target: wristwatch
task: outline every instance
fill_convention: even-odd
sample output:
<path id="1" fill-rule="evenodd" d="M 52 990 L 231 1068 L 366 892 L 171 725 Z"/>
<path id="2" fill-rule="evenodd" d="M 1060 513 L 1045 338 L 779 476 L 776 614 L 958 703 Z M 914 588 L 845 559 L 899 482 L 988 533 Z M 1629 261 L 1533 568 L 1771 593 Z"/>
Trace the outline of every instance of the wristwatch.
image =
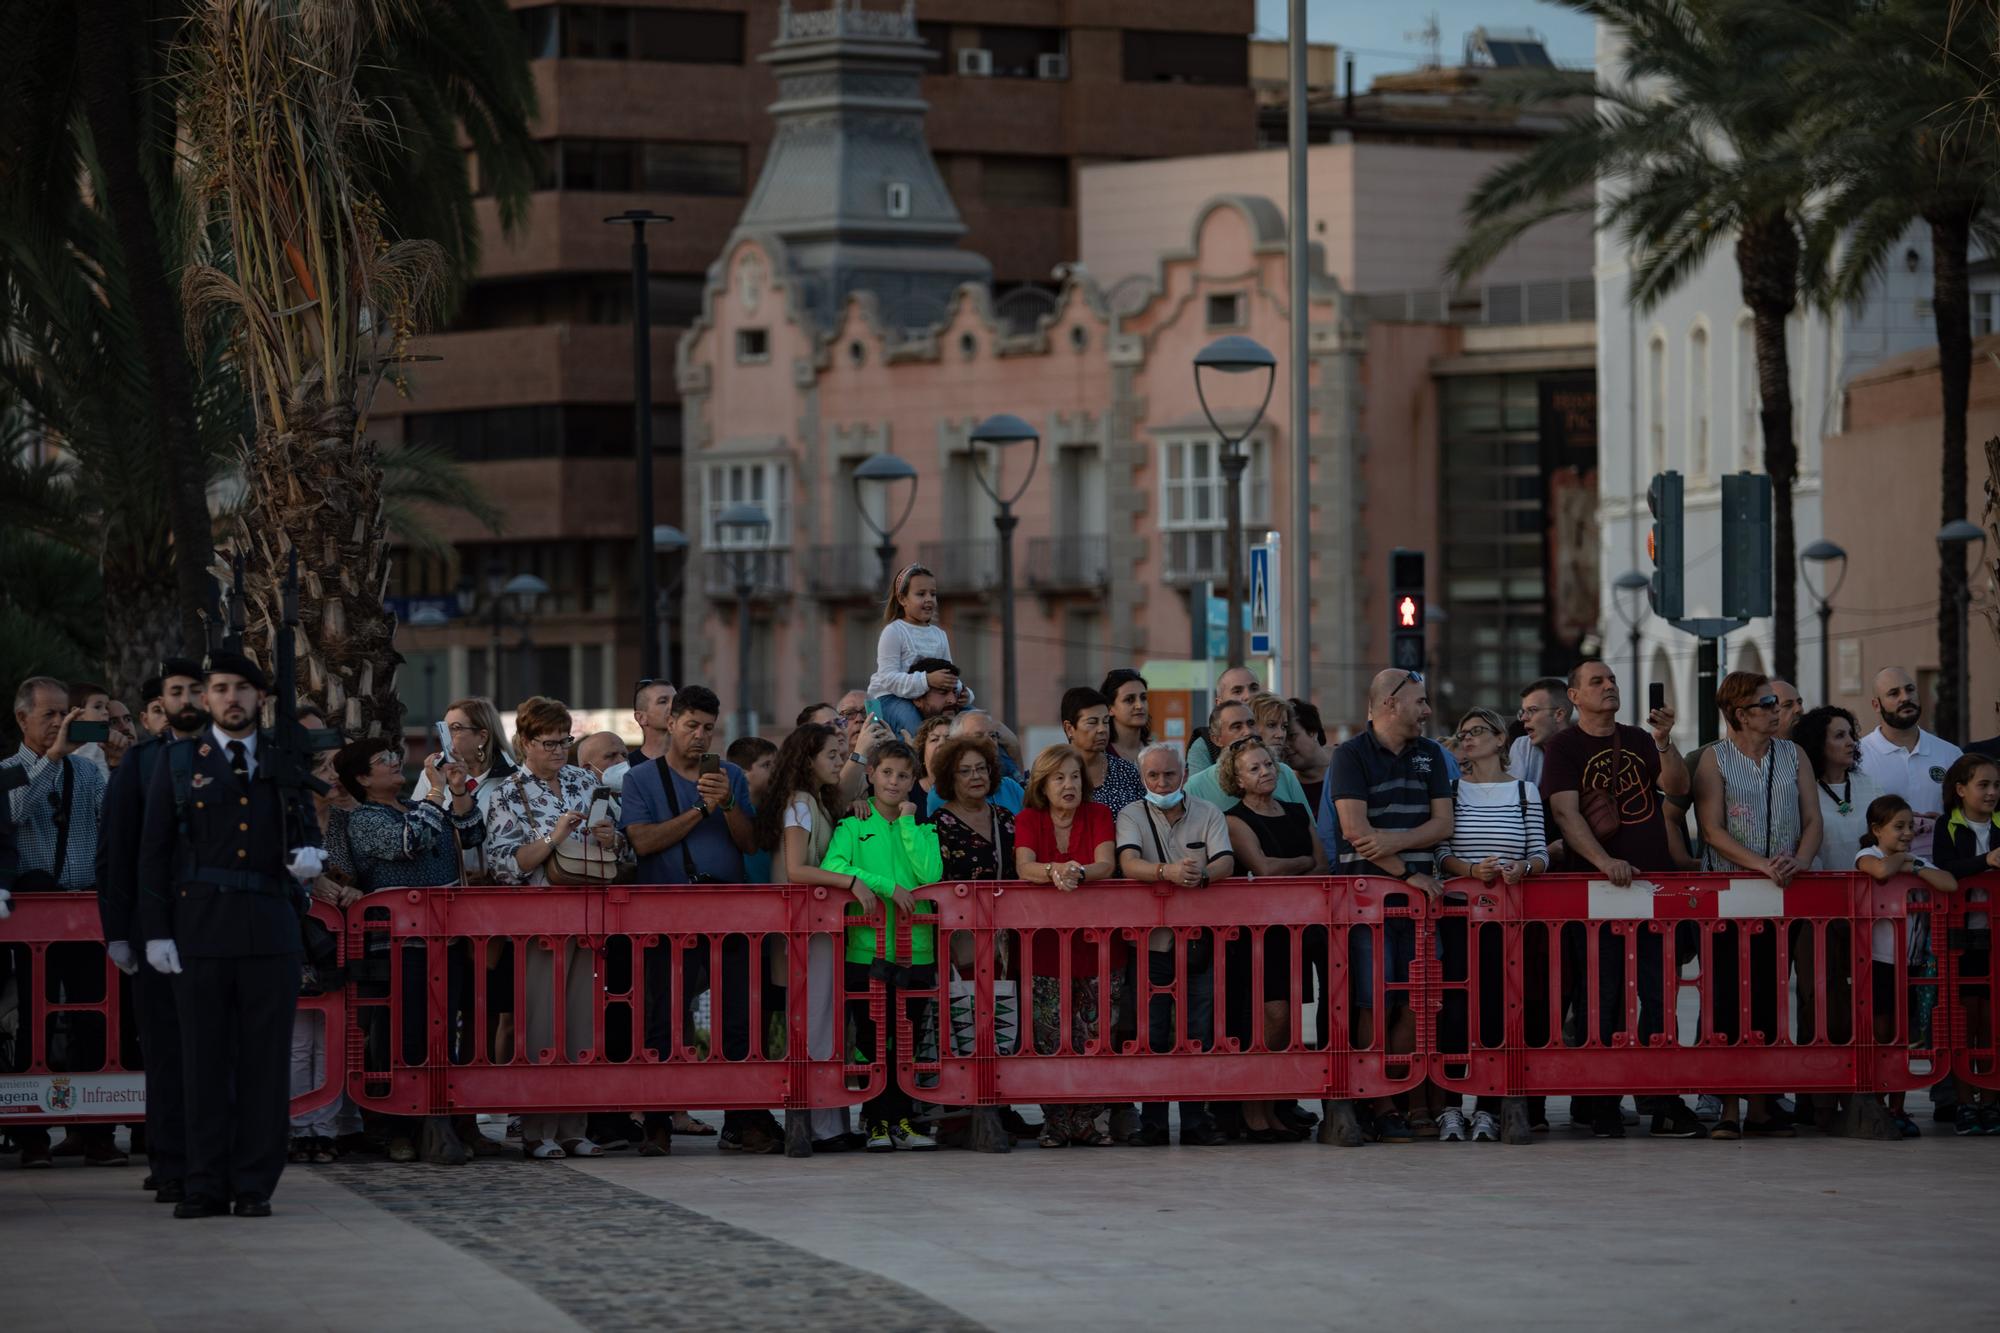
<path id="1" fill-rule="evenodd" d="M 713 812 L 705 800 L 697 801 L 697 808 L 699 809 L 702 820 L 708 818 Z"/>

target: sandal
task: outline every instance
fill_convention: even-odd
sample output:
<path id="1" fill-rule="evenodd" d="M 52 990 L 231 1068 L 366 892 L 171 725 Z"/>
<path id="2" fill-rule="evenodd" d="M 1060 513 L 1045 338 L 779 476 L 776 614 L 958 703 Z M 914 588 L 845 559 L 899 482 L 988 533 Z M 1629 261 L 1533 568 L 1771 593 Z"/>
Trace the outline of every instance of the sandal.
<path id="1" fill-rule="evenodd" d="M 333 1164 L 337 1159 L 334 1140 L 324 1137 L 318 1137 L 311 1140 L 311 1159 L 314 1164 Z"/>
<path id="2" fill-rule="evenodd" d="M 584 1137 L 562 1140 L 560 1145 L 564 1153 L 570 1157 L 591 1158 L 605 1156 L 605 1149 L 588 1138 Z"/>
<path id="3" fill-rule="evenodd" d="M 1725 1119 L 1719 1121 L 1710 1128 L 1709 1135 L 1710 1139 L 1725 1140 L 1739 1140 L 1742 1136 L 1742 1129 L 1738 1122 L 1732 1119 Z"/>
<path id="4" fill-rule="evenodd" d="M 1106 1132 L 1093 1128 L 1085 1133 L 1071 1136 L 1069 1142 L 1081 1146 L 1112 1146 L 1114 1141 Z"/>
<path id="5" fill-rule="evenodd" d="M 307 1136 L 299 1136 L 291 1139 L 287 1161 L 294 1164 L 306 1164 L 313 1160 L 314 1140 Z"/>
<path id="6" fill-rule="evenodd" d="M 561 1160 L 566 1156 L 564 1149 L 553 1141 L 541 1140 L 524 1140 L 523 1145 L 523 1154 L 525 1159 L 542 1161 Z"/>
<path id="7" fill-rule="evenodd" d="M 713 1126 L 698 1120 L 686 1111 L 673 1112 L 672 1125 L 672 1132 L 677 1135 L 688 1136 L 716 1136 L 718 1130 Z"/>
<path id="8" fill-rule="evenodd" d="M 1042 1130 L 1038 1141 L 1040 1148 L 1051 1149 L 1066 1148 L 1069 1144 L 1069 1139 L 1056 1129 L 1045 1126 Z"/>
<path id="9" fill-rule="evenodd" d="M 1417 1138 L 1439 1138 L 1439 1126 L 1427 1108 L 1412 1110 L 1406 1117 L 1410 1130 Z"/>

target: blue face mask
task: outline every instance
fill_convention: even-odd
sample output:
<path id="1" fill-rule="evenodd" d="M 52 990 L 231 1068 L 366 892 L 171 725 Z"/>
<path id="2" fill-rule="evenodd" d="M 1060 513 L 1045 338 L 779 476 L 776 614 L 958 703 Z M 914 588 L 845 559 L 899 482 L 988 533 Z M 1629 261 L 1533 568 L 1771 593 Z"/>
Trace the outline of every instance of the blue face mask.
<path id="1" fill-rule="evenodd" d="M 1159 794 L 1148 789 L 1143 794 L 1146 801 L 1155 808 L 1165 810 L 1175 808 L 1181 804 L 1185 796 L 1185 789 L 1178 789 L 1166 794 Z"/>

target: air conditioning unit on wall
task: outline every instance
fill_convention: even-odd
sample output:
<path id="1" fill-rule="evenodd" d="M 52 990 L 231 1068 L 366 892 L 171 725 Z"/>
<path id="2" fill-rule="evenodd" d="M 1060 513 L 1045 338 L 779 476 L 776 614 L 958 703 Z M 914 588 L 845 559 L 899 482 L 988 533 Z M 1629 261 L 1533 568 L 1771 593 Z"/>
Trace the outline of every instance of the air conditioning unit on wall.
<path id="1" fill-rule="evenodd" d="M 1062 80 L 1068 77 L 1067 58 L 1065 53 L 1044 53 L 1037 57 L 1037 78 L 1048 80 Z"/>
<path id="2" fill-rule="evenodd" d="M 965 48 L 958 52 L 957 72 L 961 75 L 988 77 L 992 74 L 992 56 L 990 51 L 977 48 Z"/>

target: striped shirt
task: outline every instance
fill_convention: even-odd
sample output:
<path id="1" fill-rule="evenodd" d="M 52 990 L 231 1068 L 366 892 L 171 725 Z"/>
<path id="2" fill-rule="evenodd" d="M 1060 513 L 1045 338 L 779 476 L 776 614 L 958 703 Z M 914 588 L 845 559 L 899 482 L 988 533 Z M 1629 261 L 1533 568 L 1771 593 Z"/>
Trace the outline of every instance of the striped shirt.
<path id="1" fill-rule="evenodd" d="M 105 771 L 72 756 L 64 763 L 52 763 L 36 754 L 24 742 L 6 765 L 24 770 L 28 783 L 6 794 L 14 823 L 19 877 L 25 877 L 34 872 L 52 873 L 59 836 L 57 819 L 62 803 L 63 772 L 66 766 L 72 777 L 67 838 L 58 886 L 66 890 L 88 890 L 95 885 L 101 804 L 106 785 Z"/>
<path id="2" fill-rule="evenodd" d="M 1346 874 L 1385 874 L 1384 870 L 1361 857 L 1340 833 L 1336 802 L 1343 800 L 1365 800 L 1369 825 L 1377 831 L 1405 831 L 1418 828 L 1431 818 L 1431 802 L 1452 798 L 1452 786 L 1442 746 L 1426 737 L 1413 738 L 1400 752 L 1391 752 L 1378 739 L 1371 723 L 1365 731 L 1338 746 L 1332 755 L 1317 821 L 1330 863 Z M 1413 848 L 1398 854 L 1406 873 L 1435 873 L 1435 851 Z"/>
<path id="3" fill-rule="evenodd" d="M 1539 790 L 1532 782 L 1510 777 L 1494 783 L 1477 783 L 1461 780 L 1454 795 L 1454 829 L 1446 844 L 1438 849 L 1439 858 L 1449 855 L 1475 865 L 1490 857 L 1508 861 L 1525 861 L 1540 857 L 1546 869 L 1547 853 L 1544 811 Z"/>

